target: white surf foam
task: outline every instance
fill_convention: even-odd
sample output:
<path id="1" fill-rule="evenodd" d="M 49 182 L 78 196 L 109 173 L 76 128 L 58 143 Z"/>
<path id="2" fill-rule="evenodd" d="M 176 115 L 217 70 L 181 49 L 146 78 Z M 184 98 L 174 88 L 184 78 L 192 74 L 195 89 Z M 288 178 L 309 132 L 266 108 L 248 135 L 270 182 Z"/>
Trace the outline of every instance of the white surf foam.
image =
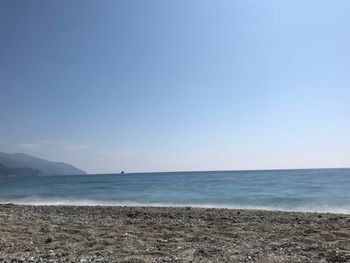
<path id="1" fill-rule="evenodd" d="M 10 203 L 22 205 L 47 206 L 60 206 L 64 205 L 69 206 L 121 206 L 144 207 L 187 207 L 210 208 L 242 209 L 257 210 L 282 211 L 291 212 L 308 212 L 329 213 L 346 214 L 350 214 L 350 206 L 339 206 L 321 205 L 323 206 L 315 205 L 306 205 L 294 207 L 278 206 L 270 206 L 248 205 L 226 204 L 205 204 L 185 203 L 187 204 L 171 203 L 154 202 L 150 203 L 144 202 L 120 201 L 112 201 L 92 200 L 86 199 L 82 200 L 70 199 L 46 199 L 38 198 L 32 197 L 34 198 L 27 198 L 11 200 L 0 200 L 0 204 Z"/>

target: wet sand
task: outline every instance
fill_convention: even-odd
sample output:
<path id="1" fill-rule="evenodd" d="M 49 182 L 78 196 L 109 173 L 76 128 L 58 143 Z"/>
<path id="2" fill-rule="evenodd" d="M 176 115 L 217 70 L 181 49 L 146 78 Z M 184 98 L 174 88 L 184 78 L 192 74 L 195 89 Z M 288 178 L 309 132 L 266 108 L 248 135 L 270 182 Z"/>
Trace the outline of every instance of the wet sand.
<path id="1" fill-rule="evenodd" d="M 0 206 L 0 262 L 169 262 L 350 262 L 350 215 L 278 212 L 247 210 L 188 208 L 119 207 L 46 206 L 23 206 L 8 204 Z"/>

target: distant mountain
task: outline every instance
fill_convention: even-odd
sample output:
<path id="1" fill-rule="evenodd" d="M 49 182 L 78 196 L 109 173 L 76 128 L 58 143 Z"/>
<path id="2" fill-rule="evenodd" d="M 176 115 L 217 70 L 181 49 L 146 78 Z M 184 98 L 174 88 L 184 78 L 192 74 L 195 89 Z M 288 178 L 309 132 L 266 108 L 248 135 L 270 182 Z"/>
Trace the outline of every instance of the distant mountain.
<path id="1" fill-rule="evenodd" d="M 56 175 L 75 175 L 86 174 L 86 172 L 66 163 L 49 161 L 28 155 L 21 153 L 11 154 L 0 152 L 0 175 L 41 175 L 45 176 Z"/>
<path id="2" fill-rule="evenodd" d="M 0 165 L 0 176 L 18 175 L 33 176 L 39 176 L 43 175 L 41 171 L 40 170 L 26 167 L 8 167 L 1 164 Z"/>

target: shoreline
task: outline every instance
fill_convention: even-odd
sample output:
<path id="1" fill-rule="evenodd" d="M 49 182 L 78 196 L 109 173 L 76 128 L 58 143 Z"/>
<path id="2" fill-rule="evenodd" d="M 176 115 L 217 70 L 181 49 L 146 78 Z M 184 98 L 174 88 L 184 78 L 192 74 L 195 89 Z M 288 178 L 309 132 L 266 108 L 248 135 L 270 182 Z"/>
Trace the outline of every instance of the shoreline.
<path id="1" fill-rule="evenodd" d="M 350 214 L 340 214 L 304 212 L 289 212 L 258 210 L 214 208 L 174 207 L 101 206 L 86 206 L 48 205 L 42 206 L 7 204 L 0 204 L 0 262 L 152 262 L 350 262 Z"/>
<path id="2" fill-rule="evenodd" d="M 38 207 L 42 206 L 51 207 L 59 206 L 68 207 L 124 207 L 147 208 L 186 208 L 188 207 L 202 209 L 220 209 L 237 210 L 260 211 L 270 212 L 301 213 L 314 213 L 325 214 L 346 215 L 350 215 L 350 208 L 331 208 L 328 206 L 321 207 L 318 209 L 311 209 L 305 207 L 291 208 L 267 206 L 238 206 L 230 205 L 208 204 L 195 204 L 191 203 L 187 204 L 165 203 L 151 203 L 129 202 L 131 201 L 123 202 L 106 201 L 86 200 L 65 200 L 57 199 L 59 200 L 42 201 L 44 200 L 30 201 L 0 201 L 0 206 L 4 205 L 23 206 L 31 206 Z"/>

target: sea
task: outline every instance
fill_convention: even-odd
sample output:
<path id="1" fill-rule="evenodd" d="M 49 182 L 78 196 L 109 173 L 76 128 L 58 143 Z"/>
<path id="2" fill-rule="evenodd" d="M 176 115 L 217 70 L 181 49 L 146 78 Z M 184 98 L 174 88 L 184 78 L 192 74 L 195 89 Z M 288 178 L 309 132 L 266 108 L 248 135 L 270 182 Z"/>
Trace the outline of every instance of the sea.
<path id="1" fill-rule="evenodd" d="M 59 176 L 44 176 L 0 177 L 0 203 L 9 203 L 39 205 L 77 205 L 126 206 L 152 206 L 225 208 L 275 210 L 284 211 L 350 213 L 350 169 L 306 169 L 302 170 L 279 170 L 233 171 L 181 172 L 157 173 L 138 173 Z"/>

